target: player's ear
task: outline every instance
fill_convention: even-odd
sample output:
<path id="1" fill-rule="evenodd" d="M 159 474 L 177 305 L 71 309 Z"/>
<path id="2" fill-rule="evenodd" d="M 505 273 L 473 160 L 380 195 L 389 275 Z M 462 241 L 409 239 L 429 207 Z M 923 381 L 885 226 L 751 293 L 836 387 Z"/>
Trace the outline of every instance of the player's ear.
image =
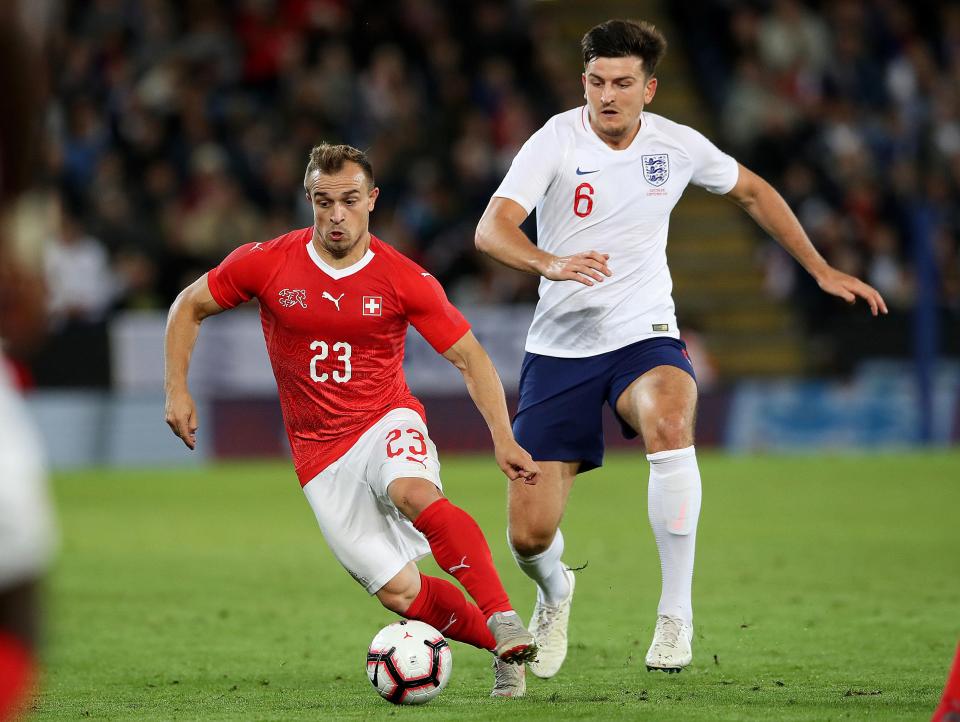
<path id="1" fill-rule="evenodd" d="M 379 188 L 375 186 L 371 190 L 368 197 L 368 211 L 374 211 L 375 202 L 379 195 Z"/>
<path id="2" fill-rule="evenodd" d="M 658 84 L 657 77 L 651 77 L 647 82 L 644 91 L 644 105 L 649 104 L 653 100 Z"/>
<path id="3" fill-rule="evenodd" d="M 587 78 L 585 73 L 582 73 L 581 78 L 583 90 L 583 95 L 584 99 L 587 99 Z"/>

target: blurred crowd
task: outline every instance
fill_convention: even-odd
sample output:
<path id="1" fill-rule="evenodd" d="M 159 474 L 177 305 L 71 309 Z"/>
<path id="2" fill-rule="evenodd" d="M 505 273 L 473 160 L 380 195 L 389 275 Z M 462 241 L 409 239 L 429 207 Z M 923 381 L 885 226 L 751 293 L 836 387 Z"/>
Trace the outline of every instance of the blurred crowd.
<path id="1" fill-rule="evenodd" d="M 56 192 L 58 212 L 46 261 L 53 335 L 88 334 L 119 308 L 166 308 L 179 290 L 243 242 L 267 239 L 312 222 L 301 186 L 309 148 L 321 141 L 348 143 L 369 151 L 381 191 L 371 230 L 432 269 L 459 303 L 533 301 L 537 287 L 533 276 L 501 272 L 473 251 L 474 225 L 521 143 L 552 114 L 583 102 L 574 68 L 577 48 L 528 3 L 494 0 L 463 3 L 423 0 L 74 0 L 65 5 L 53 45 L 43 178 Z M 920 283 L 935 283 L 939 304 L 960 315 L 960 4 L 897 0 L 812 2 L 796 0 L 708 0 L 669 4 L 677 24 L 671 53 L 688 53 L 718 127 L 702 129 L 781 190 L 828 261 L 875 284 L 893 308 L 910 308 Z M 773 243 L 762 245 L 767 288 L 775 297 L 797 300 L 814 323 L 826 299 Z M 935 276 L 918 278 L 915 261 L 918 209 L 931 221 Z M 89 365 L 99 368 L 108 351 L 104 339 Z M 56 343 L 46 354 L 52 369 L 60 364 Z"/>
<path id="2" fill-rule="evenodd" d="M 47 160 L 49 178 L 60 191 L 60 224 L 48 261 L 54 318 L 94 321 L 117 308 L 160 308 L 168 305 L 179 290 L 241 243 L 270 238 L 313 221 L 301 187 L 309 149 L 321 141 L 348 143 L 369 151 L 381 192 L 371 230 L 428 265 L 461 301 L 508 301 L 535 298 L 535 282 L 516 274 L 492 273 L 472 250 L 475 222 L 522 142 L 563 102 L 542 79 L 558 73 L 547 41 L 535 46 L 532 23 L 515 4 L 493 0 L 459 5 L 433 0 L 408 0 L 386 3 L 351 0 L 138 0 L 92 0 L 69 4 L 58 39 Z"/>
<path id="3" fill-rule="evenodd" d="M 822 253 L 835 267 L 861 277 L 879 289 L 893 308 L 906 309 L 914 304 L 919 284 L 933 284 L 942 310 L 960 320 L 960 4 L 952 2 L 906 2 L 902 0 L 834 0 L 830 2 L 709 0 L 673 4 L 704 95 L 719 113 L 719 130 L 728 150 L 779 188 Z M 774 296 L 799 299 L 813 321 L 823 312 L 825 299 L 790 258 L 771 242 L 763 250 L 767 288 Z M 925 242 L 932 253 L 932 274 L 916 261 Z"/>

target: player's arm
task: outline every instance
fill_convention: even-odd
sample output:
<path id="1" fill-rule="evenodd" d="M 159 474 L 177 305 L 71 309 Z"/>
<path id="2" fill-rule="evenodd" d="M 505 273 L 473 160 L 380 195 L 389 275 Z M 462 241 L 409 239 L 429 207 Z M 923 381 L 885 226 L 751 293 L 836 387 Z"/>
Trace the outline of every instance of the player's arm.
<path id="1" fill-rule="evenodd" d="M 478 224 L 475 235 L 475 245 L 479 251 L 512 268 L 529 273 L 543 276 L 551 280 L 572 280 L 591 286 L 612 274 L 607 264 L 610 255 L 593 250 L 569 256 L 559 257 L 542 250 L 530 241 L 519 227 L 529 215 L 524 207 L 512 199 L 493 196 Z"/>
<path id="2" fill-rule="evenodd" d="M 488 425 L 494 443 L 496 460 L 504 474 L 511 480 L 522 479 L 525 483 L 533 484 L 537 482 L 540 469 L 529 454 L 515 441 L 509 419 L 503 388 L 498 374 L 490 358 L 471 331 L 467 332 L 443 354 L 463 375 L 469 394 Z"/>
<path id="3" fill-rule="evenodd" d="M 757 223 L 791 254 L 816 281 L 821 289 L 852 304 L 859 297 L 866 300 L 874 317 L 880 312 L 886 314 L 888 310 L 882 297 L 877 290 L 857 278 L 831 267 L 810 241 L 797 218 L 781 195 L 768 183 L 743 165 L 739 165 L 739 178 L 735 186 L 726 195 L 741 206 Z"/>
<path id="4" fill-rule="evenodd" d="M 181 292 L 171 307 L 168 316 L 165 334 L 165 420 L 172 430 L 191 450 L 195 448 L 198 423 L 195 403 L 188 389 L 187 379 L 190 361 L 201 323 L 207 317 L 225 310 L 214 300 L 209 288 L 206 273 L 196 281 Z"/>

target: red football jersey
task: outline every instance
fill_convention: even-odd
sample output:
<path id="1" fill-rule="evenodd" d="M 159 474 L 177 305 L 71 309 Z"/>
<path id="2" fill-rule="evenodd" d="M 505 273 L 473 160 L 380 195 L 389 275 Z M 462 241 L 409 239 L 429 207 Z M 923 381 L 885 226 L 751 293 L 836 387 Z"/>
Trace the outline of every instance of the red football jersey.
<path id="1" fill-rule="evenodd" d="M 345 453 L 372 424 L 395 407 L 412 408 L 425 417 L 423 407 L 408 389 L 402 368 L 407 327 L 411 322 L 439 354 L 445 352 L 470 329 L 468 322 L 449 301 L 436 279 L 398 251 L 372 236 L 368 252 L 349 268 L 335 269 L 324 262 L 312 245 L 312 227 L 288 233 L 269 242 L 245 244 L 235 250 L 207 276 L 211 295 L 226 310 L 253 298 L 258 298 L 264 337 L 278 387 L 282 411 L 297 474 L 302 486 Z"/>

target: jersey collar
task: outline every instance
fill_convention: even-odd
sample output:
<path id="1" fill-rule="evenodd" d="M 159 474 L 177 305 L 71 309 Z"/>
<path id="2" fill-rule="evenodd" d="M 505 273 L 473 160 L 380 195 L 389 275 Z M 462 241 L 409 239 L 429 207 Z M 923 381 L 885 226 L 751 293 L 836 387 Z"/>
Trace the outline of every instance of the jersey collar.
<path id="1" fill-rule="evenodd" d="M 336 280 L 352 275 L 358 272 L 371 262 L 375 255 L 372 249 L 372 243 L 363 256 L 353 264 L 344 268 L 335 268 L 326 263 L 319 255 L 313 245 L 312 238 L 306 244 L 307 254 L 319 269 L 332 278 Z"/>

